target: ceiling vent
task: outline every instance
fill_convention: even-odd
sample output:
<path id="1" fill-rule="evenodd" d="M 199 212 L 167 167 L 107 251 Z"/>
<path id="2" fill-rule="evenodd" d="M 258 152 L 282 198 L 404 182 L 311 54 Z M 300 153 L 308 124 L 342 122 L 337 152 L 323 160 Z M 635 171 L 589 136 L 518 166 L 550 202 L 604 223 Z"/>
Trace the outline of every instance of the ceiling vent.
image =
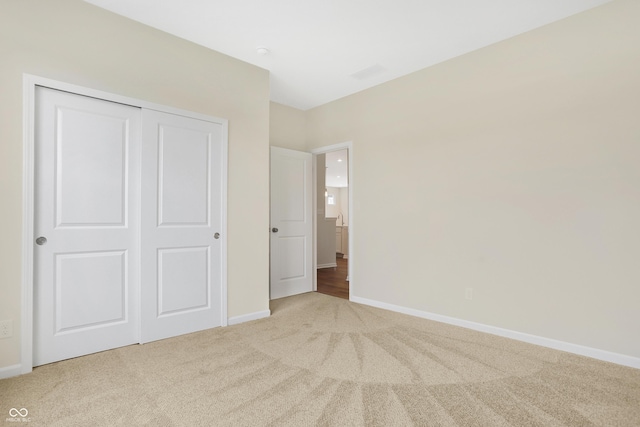
<path id="1" fill-rule="evenodd" d="M 374 76 L 382 73 L 387 70 L 379 64 L 376 64 L 371 66 L 350 75 L 352 77 L 358 80 L 364 80 L 370 78 Z"/>

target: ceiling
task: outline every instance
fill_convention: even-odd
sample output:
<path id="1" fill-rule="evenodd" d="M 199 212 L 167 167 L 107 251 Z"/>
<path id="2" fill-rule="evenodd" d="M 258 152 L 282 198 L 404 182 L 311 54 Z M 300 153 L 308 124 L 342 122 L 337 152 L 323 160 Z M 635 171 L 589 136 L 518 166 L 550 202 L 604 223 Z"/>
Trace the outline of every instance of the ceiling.
<path id="1" fill-rule="evenodd" d="M 271 101 L 304 110 L 309 109 L 497 42 L 610 1 L 605 0 L 164 0 L 84 0 L 92 4 L 260 67 L 270 71 Z M 259 46 L 268 49 L 267 55 L 258 53 Z"/>
<path id="2" fill-rule="evenodd" d="M 326 153 L 325 160 L 326 174 L 325 185 L 328 187 L 348 187 L 348 152 L 345 148 L 344 150 L 335 151 Z"/>

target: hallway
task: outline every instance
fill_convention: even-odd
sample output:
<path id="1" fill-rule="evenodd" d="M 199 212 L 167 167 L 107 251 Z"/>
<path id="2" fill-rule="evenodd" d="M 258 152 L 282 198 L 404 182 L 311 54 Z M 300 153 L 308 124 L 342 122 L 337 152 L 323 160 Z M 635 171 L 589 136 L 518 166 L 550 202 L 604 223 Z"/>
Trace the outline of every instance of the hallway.
<path id="1" fill-rule="evenodd" d="M 317 292 L 349 300 L 349 283 L 346 279 L 348 274 L 348 263 L 347 259 L 341 258 L 336 258 L 337 267 L 333 268 L 323 268 L 317 270 Z"/>

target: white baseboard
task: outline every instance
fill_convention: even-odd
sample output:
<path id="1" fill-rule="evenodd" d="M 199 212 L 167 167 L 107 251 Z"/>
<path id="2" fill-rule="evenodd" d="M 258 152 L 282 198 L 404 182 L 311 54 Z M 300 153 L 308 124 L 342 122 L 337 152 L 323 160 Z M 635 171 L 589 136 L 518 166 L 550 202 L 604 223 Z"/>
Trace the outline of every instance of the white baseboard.
<path id="1" fill-rule="evenodd" d="M 328 268 L 333 268 L 337 267 L 337 263 L 329 263 L 325 264 L 321 264 L 317 265 L 317 269 Z"/>
<path id="2" fill-rule="evenodd" d="M 256 312 L 234 317 L 228 318 L 228 326 L 230 326 L 246 322 L 268 317 L 270 316 L 270 310 L 263 310 L 265 311 Z"/>
<path id="3" fill-rule="evenodd" d="M 22 367 L 19 363 L 15 365 L 8 366 L 6 367 L 0 368 L 0 379 L 3 379 L 17 376 L 22 374 Z"/>
<path id="4" fill-rule="evenodd" d="M 455 318 L 395 305 L 359 297 L 351 296 L 350 300 L 354 302 L 426 319 L 453 325 L 533 344 L 562 351 L 634 368 L 640 369 L 640 358 L 575 344 L 506 329 Z"/>

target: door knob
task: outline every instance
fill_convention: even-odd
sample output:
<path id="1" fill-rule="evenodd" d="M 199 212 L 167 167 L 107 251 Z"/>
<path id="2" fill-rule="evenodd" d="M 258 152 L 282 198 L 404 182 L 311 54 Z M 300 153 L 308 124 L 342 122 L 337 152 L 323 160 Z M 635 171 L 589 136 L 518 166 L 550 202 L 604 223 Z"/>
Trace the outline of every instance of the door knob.
<path id="1" fill-rule="evenodd" d="M 216 239 L 219 239 L 220 237 L 220 233 L 216 232 L 214 235 L 215 240 Z"/>
<path id="2" fill-rule="evenodd" d="M 277 233 L 279 231 L 278 228 L 274 227 L 271 231 L 275 233 Z"/>
<path id="3" fill-rule="evenodd" d="M 36 244 L 42 246 L 40 245 L 44 245 L 48 242 L 47 241 L 46 237 L 42 236 L 39 236 L 35 241 Z"/>

